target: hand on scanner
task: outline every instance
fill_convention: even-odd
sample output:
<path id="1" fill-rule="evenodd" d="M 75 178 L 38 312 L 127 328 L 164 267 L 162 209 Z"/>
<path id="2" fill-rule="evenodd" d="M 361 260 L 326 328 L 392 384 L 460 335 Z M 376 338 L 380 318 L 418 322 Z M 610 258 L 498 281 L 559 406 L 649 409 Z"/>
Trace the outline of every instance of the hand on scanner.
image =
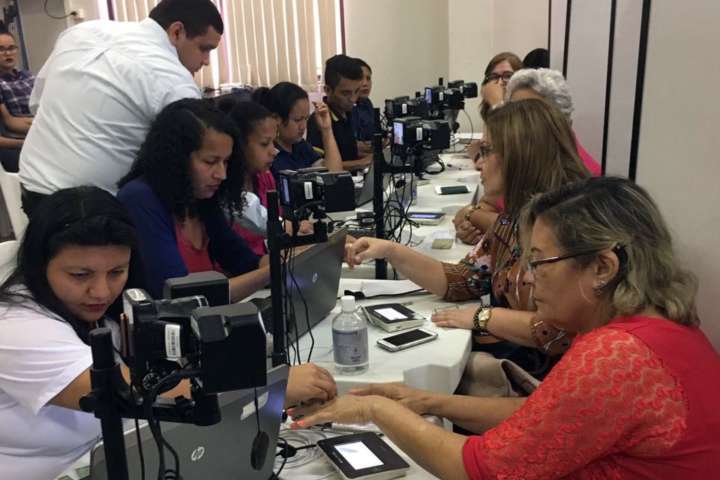
<path id="1" fill-rule="evenodd" d="M 308 363 L 290 367 L 285 404 L 287 406 L 315 400 L 319 400 L 323 402 L 333 399 L 337 394 L 337 387 L 332 376 L 327 370 L 312 363 Z"/>

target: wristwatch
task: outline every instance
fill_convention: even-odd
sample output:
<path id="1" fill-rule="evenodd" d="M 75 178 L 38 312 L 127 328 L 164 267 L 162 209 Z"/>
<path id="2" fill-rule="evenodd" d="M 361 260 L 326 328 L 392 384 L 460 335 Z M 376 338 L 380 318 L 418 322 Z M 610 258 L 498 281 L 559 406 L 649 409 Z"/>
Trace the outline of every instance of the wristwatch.
<path id="1" fill-rule="evenodd" d="M 476 335 L 485 336 L 490 335 L 487 329 L 487 325 L 492 315 L 492 307 L 480 307 L 475 313 L 473 317 L 473 330 Z"/>

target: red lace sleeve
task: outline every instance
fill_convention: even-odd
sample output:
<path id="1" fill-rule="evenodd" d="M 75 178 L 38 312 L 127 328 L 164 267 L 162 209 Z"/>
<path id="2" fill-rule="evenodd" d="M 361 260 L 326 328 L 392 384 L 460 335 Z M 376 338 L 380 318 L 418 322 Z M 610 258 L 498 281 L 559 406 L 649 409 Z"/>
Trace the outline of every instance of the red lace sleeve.
<path id="1" fill-rule="evenodd" d="M 608 457 L 619 451 L 629 455 L 649 455 L 666 450 L 678 440 L 685 430 L 687 410 L 681 387 L 662 365 L 661 361 L 645 344 L 630 333 L 609 328 L 602 328 L 576 339 L 569 350 L 520 410 L 500 425 L 481 436 L 470 437 L 463 448 L 464 464 L 469 477 L 475 479 L 538 479 L 559 478 L 570 474 L 582 472 L 581 478 L 613 478 L 617 475 L 616 466 Z"/>

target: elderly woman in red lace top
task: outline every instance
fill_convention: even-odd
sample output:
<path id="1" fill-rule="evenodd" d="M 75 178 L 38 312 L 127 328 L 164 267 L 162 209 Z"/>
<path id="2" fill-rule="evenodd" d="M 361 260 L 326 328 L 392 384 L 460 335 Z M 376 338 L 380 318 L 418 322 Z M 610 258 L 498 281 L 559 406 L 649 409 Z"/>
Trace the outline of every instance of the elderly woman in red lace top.
<path id="1" fill-rule="evenodd" d="M 538 319 L 575 335 L 572 345 L 539 387 L 527 399 L 481 398 L 439 395 L 396 385 L 375 385 L 332 401 L 319 408 L 290 411 L 292 416 L 308 415 L 294 423 L 296 428 L 322 422 L 375 422 L 394 443 L 435 476 L 454 479 L 653 478 L 673 480 L 716 478 L 720 446 L 720 358 L 698 326 L 695 302 L 697 284 L 693 276 L 680 268 L 674 255 L 670 235 L 657 207 L 643 189 L 625 179 L 597 177 L 541 195 L 529 204 L 522 223 L 527 239 L 525 281 L 532 285 Z M 433 413 L 462 419 L 483 434 L 465 437 L 426 422 L 417 413 Z"/>

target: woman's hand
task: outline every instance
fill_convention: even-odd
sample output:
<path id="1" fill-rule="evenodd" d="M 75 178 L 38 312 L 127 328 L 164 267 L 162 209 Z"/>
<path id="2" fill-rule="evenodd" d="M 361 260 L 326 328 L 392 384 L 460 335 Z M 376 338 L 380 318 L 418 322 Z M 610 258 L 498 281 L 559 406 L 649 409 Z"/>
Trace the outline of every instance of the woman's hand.
<path id="1" fill-rule="evenodd" d="M 346 244 L 346 261 L 351 268 L 362 263 L 364 260 L 383 258 L 387 258 L 390 254 L 394 244 L 387 240 L 366 237 L 362 237 L 350 244 Z"/>
<path id="2" fill-rule="evenodd" d="M 308 235 L 313 233 L 314 231 L 313 223 L 308 220 L 304 220 L 300 222 L 298 234 L 301 235 Z"/>
<path id="3" fill-rule="evenodd" d="M 366 386 L 354 388 L 348 392 L 352 395 L 363 396 L 376 395 L 388 398 L 397 401 L 414 412 L 421 415 L 429 412 L 429 401 L 433 394 L 430 392 L 410 387 L 401 383 L 379 383 L 375 384 L 370 384 Z"/>
<path id="4" fill-rule="evenodd" d="M 477 304 L 476 306 L 465 307 L 457 309 L 449 309 L 436 312 L 431 319 L 437 326 L 442 327 L 450 328 L 473 329 L 473 318 L 478 308 Z"/>
<path id="5" fill-rule="evenodd" d="M 331 374 L 326 370 L 312 363 L 308 363 L 290 367 L 285 405 L 293 405 L 303 402 L 315 400 L 327 401 L 333 398 L 337 395 L 337 388 L 334 380 Z"/>
<path id="6" fill-rule="evenodd" d="M 483 232 L 477 228 L 469 221 L 464 220 L 458 225 L 456 225 L 456 235 L 462 242 L 466 244 L 473 245 L 477 243 L 482 236 Z"/>
<path id="7" fill-rule="evenodd" d="M 307 428 L 314 425 L 332 422 L 351 424 L 364 424 L 371 421 L 371 412 L 372 404 L 379 397 L 365 396 L 343 395 L 321 405 L 313 405 L 294 408 L 287 410 L 293 421 L 290 427 L 294 429 L 303 428 Z"/>
<path id="8" fill-rule="evenodd" d="M 328 130 L 332 129 L 332 121 L 329 109 L 327 105 L 323 102 L 318 102 L 320 103 L 313 102 L 314 107 L 316 115 L 315 116 L 316 122 L 320 130 Z"/>
<path id="9" fill-rule="evenodd" d="M 492 107 L 502 103 L 504 100 L 506 83 L 499 79 L 494 81 L 490 81 L 481 87 L 481 97 L 486 103 Z"/>

